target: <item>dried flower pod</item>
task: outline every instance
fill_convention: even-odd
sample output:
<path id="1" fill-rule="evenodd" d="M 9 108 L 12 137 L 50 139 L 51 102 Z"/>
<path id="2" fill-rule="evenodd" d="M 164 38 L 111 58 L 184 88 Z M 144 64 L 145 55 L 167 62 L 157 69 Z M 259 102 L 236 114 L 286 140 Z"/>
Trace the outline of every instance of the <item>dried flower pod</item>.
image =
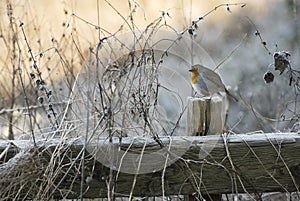
<path id="1" fill-rule="evenodd" d="M 35 74 L 31 72 L 30 74 L 30 78 L 33 79 L 35 78 Z"/>
<path id="2" fill-rule="evenodd" d="M 45 85 L 45 82 L 42 78 L 40 81 L 40 85 Z"/>
<path id="3" fill-rule="evenodd" d="M 274 74 L 271 72 L 269 71 L 265 73 L 264 76 L 265 83 L 268 83 L 266 84 L 273 82 L 274 80 Z"/>
<path id="4" fill-rule="evenodd" d="M 229 6 L 226 7 L 227 12 L 231 13 L 231 10 Z"/>
<path id="5" fill-rule="evenodd" d="M 41 83 L 41 80 L 39 79 L 37 79 L 35 83 L 36 83 L 36 86 L 38 89 Z"/>
<path id="6" fill-rule="evenodd" d="M 41 96 L 38 97 L 38 102 L 41 104 L 43 104 L 44 100 L 45 99 Z"/>
<path id="7" fill-rule="evenodd" d="M 284 72 L 286 68 L 288 68 L 290 65 L 289 57 L 291 56 L 288 52 L 284 51 L 278 51 L 273 54 L 274 60 L 275 70 L 278 70 L 280 73 L 280 75 Z"/>
<path id="8" fill-rule="evenodd" d="M 190 26 L 188 29 L 188 33 L 191 35 L 193 35 L 193 31 L 194 31 L 192 27 Z"/>

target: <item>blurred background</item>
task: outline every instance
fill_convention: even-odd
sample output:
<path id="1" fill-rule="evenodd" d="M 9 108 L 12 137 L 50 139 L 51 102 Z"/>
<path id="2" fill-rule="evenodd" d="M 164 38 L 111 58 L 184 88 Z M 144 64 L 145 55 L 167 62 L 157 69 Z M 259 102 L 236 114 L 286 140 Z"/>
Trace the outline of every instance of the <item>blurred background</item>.
<path id="1" fill-rule="evenodd" d="M 162 27 L 167 26 L 179 32 L 190 26 L 193 21 L 205 16 L 198 24 L 195 40 L 211 57 L 219 68 L 221 76 L 226 86 L 230 86 L 232 93 L 239 97 L 240 102 L 231 104 L 227 125 L 228 129 L 236 133 L 242 133 L 260 131 L 266 132 L 285 131 L 298 131 L 299 114 L 297 86 L 293 85 L 289 86 L 290 77 L 287 71 L 280 75 L 274 69 L 273 53 L 277 51 L 287 51 L 291 54 L 290 61 L 291 67 L 295 70 L 299 70 L 299 7 L 299 2 L 295 0 L 280 0 L 276 1 L 266 0 L 225 1 L 219 0 L 210 1 L 202 0 L 177 1 L 169 0 L 131 0 L 127 1 L 109 0 L 92 0 L 86 1 L 72 0 L 68 1 L 36 0 L 21 1 L 15 0 L 0 1 L 0 137 L 5 138 L 27 138 L 30 131 L 30 124 L 41 134 L 48 129 L 62 113 L 53 112 L 47 103 L 55 96 L 55 100 L 50 104 L 62 111 L 63 105 L 67 100 L 77 73 L 86 59 L 91 48 L 95 48 L 100 39 L 115 34 L 124 33 L 132 29 L 145 29 L 158 19 L 162 20 Z M 34 59 L 41 74 L 34 72 L 35 76 L 42 76 L 48 90 L 46 94 L 40 90 L 36 77 L 32 77 Z M 26 90 L 28 105 L 35 110 L 31 113 L 34 117 L 31 124 L 26 116 L 26 99 L 23 94 Z M 268 70 L 275 74 L 274 82 L 266 84 L 263 77 Z M 256 33 L 259 31 L 265 46 Z M 30 55 L 29 48 L 34 56 Z"/>

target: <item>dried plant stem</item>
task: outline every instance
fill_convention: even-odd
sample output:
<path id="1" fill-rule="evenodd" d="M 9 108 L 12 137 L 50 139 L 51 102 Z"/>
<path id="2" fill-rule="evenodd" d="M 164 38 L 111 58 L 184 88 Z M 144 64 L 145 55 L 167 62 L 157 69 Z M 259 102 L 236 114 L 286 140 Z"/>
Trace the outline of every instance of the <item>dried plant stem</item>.
<path id="1" fill-rule="evenodd" d="M 12 42 L 12 54 L 11 58 L 12 68 L 12 78 L 11 83 L 12 81 L 11 96 L 10 109 L 12 110 L 15 104 L 15 91 L 16 85 L 15 87 L 16 70 L 15 59 L 16 61 L 17 50 L 16 46 L 18 45 L 17 42 L 18 42 L 17 39 L 13 39 Z M 16 25 L 14 21 L 12 5 L 8 0 L 7 3 L 7 13 L 9 18 L 9 22 L 10 28 L 12 32 L 12 35 L 17 35 L 15 28 Z M 8 114 L 9 122 L 8 135 L 8 139 L 12 140 L 14 139 L 13 126 L 13 111 L 12 111 Z M 18 36 L 13 36 L 16 37 Z"/>
<path id="2" fill-rule="evenodd" d="M 27 112 L 29 119 L 29 124 L 32 137 L 33 142 L 35 147 L 36 147 L 36 143 L 35 136 L 33 128 L 32 117 L 31 112 L 29 108 L 29 104 L 30 105 L 28 100 L 27 93 L 26 94 L 24 83 L 22 77 L 20 62 L 20 56 L 21 50 L 19 50 L 18 65 L 19 78 L 20 80 L 21 85 L 24 95 L 25 103 L 27 108 Z"/>
<path id="3" fill-rule="evenodd" d="M 233 179 L 236 196 L 238 196 L 237 181 L 237 177 L 238 179 L 239 180 L 241 185 L 242 185 L 244 190 L 246 191 L 244 192 L 247 192 L 246 189 L 241 181 L 241 180 L 238 174 L 237 175 L 237 171 L 231 157 L 230 152 L 228 148 L 227 139 L 226 135 L 223 134 L 222 136 L 224 144 L 224 145 L 226 152 L 227 155 L 226 155 L 230 163 L 232 169 L 234 173 L 233 174 Z"/>
<path id="4" fill-rule="evenodd" d="M 245 34 L 237 46 L 223 59 L 213 70 L 214 71 L 215 71 L 225 62 L 233 55 L 242 44 L 247 36 L 247 34 Z"/>
<path id="5" fill-rule="evenodd" d="M 263 39 L 257 27 L 253 22 L 247 15 L 246 18 L 255 29 L 256 30 L 255 35 L 259 37 L 260 40 L 262 45 L 263 45 L 264 49 L 266 50 L 269 55 L 272 55 L 271 51 L 268 49 L 267 44 Z"/>
<path id="6" fill-rule="evenodd" d="M 291 172 L 287 164 L 282 156 L 282 153 L 281 155 L 280 150 L 281 146 L 280 145 L 278 149 L 271 140 L 272 139 L 268 138 L 269 142 L 272 146 L 278 155 L 278 157 L 283 163 L 289 175 L 290 176 L 297 191 L 297 195 L 298 199 L 300 198 L 299 195 L 300 191 L 299 193 L 299 187 L 296 182 L 294 177 Z"/>
<path id="7" fill-rule="evenodd" d="M 26 36 L 24 28 L 23 29 L 24 23 L 22 22 L 21 21 L 19 26 L 20 26 L 22 33 L 24 37 L 24 39 L 28 49 L 28 51 L 33 62 L 33 68 L 37 71 L 37 75 L 41 81 L 43 80 L 41 74 L 42 76 L 41 70 L 40 72 L 39 68 L 37 64 L 37 61 L 34 56 L 28 40 Z M 49 98 L 48 99 L 49 103 L 50 101 L 49 108 L 49 112 L 50 110 L 54 118 L 56 127 L 58 127 L 59 126 L 56 115 L 56 112 L 55 112 L 51 102 Z M 49 91 L 44 87 L 43 86 L 43 90 L 47 97 L 49 97 Z"/>
<path id="8" fill-rule="evenodd" d="M 131 192 L 130 190 L 129 200 L 132 200 L 132 197 L 135 186 L 137 180 L 137 176 L 138 176 L 141 165 L 142 160 L 144 153 L 144 152 L 146 148 L 147 143 L 146 140 L 141 151 L 139 159 L 137 168 L 136 173 L 134 176 L 134 178 L 132 183 Z"/>
<path id="9" fill-rule="evenodd" d="M 187 27 L 179 33 L 176 39 L 172 42 L 168 48 L 166 48 L 165 52 L 161 57 L 161 61 L 166 55 L 167 57 L 168 52 L 172 47 L 172 46 L 176 44 L 178 40 L 180 40 L 184 34 L 190 30 L 192 26 L 197 26 L 198 23 L 206 17 L 217 10 L 217 9 L 221 7 L 225 7 L 229 8 L 231 6 L 241 6 L 242 8 L 246 6 L 246 4 L 244 3 L 232 3 L 228 4 L 220 4 L 212 9 L 202 16 L 200 17 L 196 20 L 192 21 L 192 25 Z"/>
<path id="10" fill-rule="evenodd" d="M 258 161 L 262 167 L 263 169 L 270 177 L 271 178 L 281 187 L 285 190 L 285 192 L 289 193 L 289 192 L 286 187 L 281 184 L 274 176 L 273 173 L 272 173 L 268 171 L 263 163 L 259 157 L 255 152 L 251 146 L 245 141 L 244 141 L 248 147 L 251 152 L 255 157 Z"/>
<path id="11" fill-rule="evenodd" d="M 169 158 L 171 150 L 172 140 L 170 137 L 170 143 L 168 145 L 168 150 L 167 155 L 165 161 L 164 167 L 163 167 L 161 179 L 162 187 L 162 199 L 165 200 L 165 174 L 168 163 Z"/>
<path id="12" fill-rule="evenodd" d="M 65 180 L 69 173 L 72 169 L 76 163 L 82 155 L 85 150 L 85 146 L 84 148 L 83 146 L 81 150 L 73 161 L 69 168 L 67 170 L 63 177 L 62 177 L 55 187 L 50 194 L 46 200 L 46 201 L 50 201 L 51 200 L 53 195 L 62 183 Z"/>

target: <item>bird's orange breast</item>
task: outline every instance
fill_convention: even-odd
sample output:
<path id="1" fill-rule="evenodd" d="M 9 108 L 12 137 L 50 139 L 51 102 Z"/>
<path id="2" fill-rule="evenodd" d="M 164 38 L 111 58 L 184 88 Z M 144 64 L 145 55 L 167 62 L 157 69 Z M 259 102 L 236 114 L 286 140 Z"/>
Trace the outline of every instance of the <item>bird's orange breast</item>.
<path id="1" fill-rule="evenodd" d="M 199 73 L 197 72 L 191 72 L 191 83 L 193 84 L 197 84 L 199 80 L 198 79 Z"/>

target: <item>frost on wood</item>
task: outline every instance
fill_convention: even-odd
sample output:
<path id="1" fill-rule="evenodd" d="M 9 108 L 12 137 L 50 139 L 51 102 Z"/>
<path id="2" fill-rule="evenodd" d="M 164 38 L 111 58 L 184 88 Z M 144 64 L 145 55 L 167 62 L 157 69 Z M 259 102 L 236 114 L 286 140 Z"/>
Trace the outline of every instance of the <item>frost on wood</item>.
<path id="1" fill-rule="evenodd" d="M 161 137 L 162 142 L 171 150 L 179 148 L 188 141 L 190 145 L 183 156 L 178 158 L 176 162 L 166 167 L 165 171 L 160 171 L 138 175 L 115 172 L 117 176 L 114 181 L 116 184 L 115 195 L 129 196 L 131 190 L 134 196 L 162 196 L 162 173 L 164 177 L 164 191 L 165 195 L 204 193 L 214 194 L 244 192 L 252 193 L 276 191 L 287 192 L 297 191 L 299 183 L 299 167 L 300 135 L 295 133 L 277 133 L 269 134 L 212 135 L 200 137 L 196 136 L 177 137 Z M 9 149 L 8 154 L 13 158 L 2 161 L 1 170 L 2 178 L 0 185 L 1 194 L 8 193 L 8 188 L 1 188 L 5 186 L 15 186 L 19 180 L 24 181 L 24 190 L 18 194 L 20 188 L 9 188 L 9 195 L 17 197 L 37 198 L 49 195 L 56 185 L 57 188 L 53 196 L 59 198 L 75 198 L 79 196 L 82 171 L 80 167 L 81 160 L 78 156 L 83 147 L 83 142 L 79 140 L 72 143 L 66 144 L 54 140 L 43 144 L 38 142 L 38 148 L 33 155 L 31 149 L 23 151 L 13 157 L 11 153 L 15 152 L 16 148 Z M 85 193 L 83 197 L 94 198 L 107 196 L 107 182 L 109 178 L 110 170 L 98 162 L 93 160 L 93 155 L 86 153 L 85 162 L 85 178 L 89 178 L 89 182 L 83 185 Z M 117 139 L 111 143 L 120 146 L 120 150 L 125 149 L 129 152 L 142 153 L 142 149 L 145 145 L 145 138 L 123 138 L 122 143 Z M 152 138 L 147 138 L 145 150 L 149 152 L 162 149 Z M 205 143 L 211 141 L 217 141 L 207 157 L 202 159 L 198 156 L 204 151 Z M 103 146 L 111 142 L 104 139 L 98 141 L 98 146 Z M 26 182 L 33 185 L 31 190 L 25 192 Z M 1 153 L 9 143 L 1 142 Z M 35 177 L 29 176 L 21 177 L 27 173 L 37 173 Z M 135 188 L 132 189 L 132 181 L 136 178 Z M 25 156 L 26 160 L 20 160 L 19 155 Z M 22 141 L 26 144 L 30 142 Z M 26 163 L 20 161 L 27 161 Z"/>

